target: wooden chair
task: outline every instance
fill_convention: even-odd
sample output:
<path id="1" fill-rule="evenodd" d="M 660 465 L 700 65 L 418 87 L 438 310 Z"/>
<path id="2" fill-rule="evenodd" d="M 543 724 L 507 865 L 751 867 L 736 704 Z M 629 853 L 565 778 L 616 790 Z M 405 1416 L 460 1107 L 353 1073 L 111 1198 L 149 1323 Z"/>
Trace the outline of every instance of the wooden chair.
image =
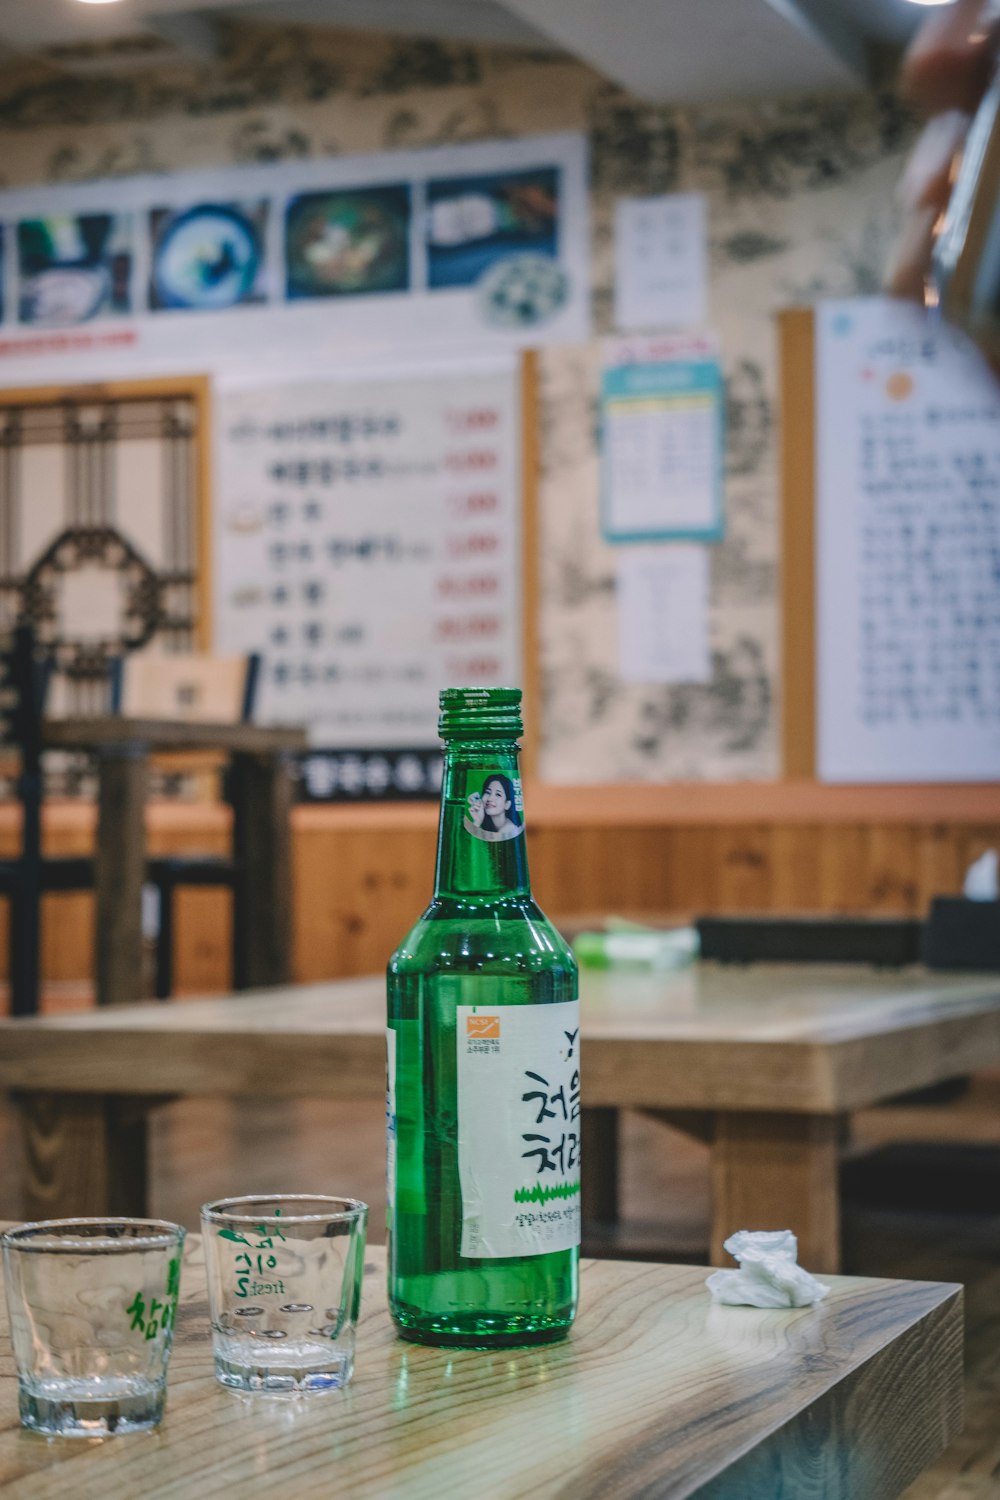
<path id="1" fill-rule="evenodd" d="M 41 824 L 44 795 L 42 725 L 51 664 L 39 653 L 32 628 L 23 624 L 0 634 L 0 742 L 18 759 L 17 793 L 22 813 L 20 851 L 13 857 L 0 859 L 0 897 L 6 897 L 10 905 L 9 978 L 11 1015 L 20 1016 L 38 1013 L 40 993 L 41 899 L 43 893 L 94 889 L 94 861 L 88 856 L 45 857 L 42 852 Z M 248 720 L 252 715 L 260 659 L 255 656 L 234 659 L 149 657 L 136 659 L 138 665 L 115 663 L 112 675 L 112 700 L 133 716 Z M 234 862 L 222 856 L 163 856 L 150 861 L 149 880 L 159 894 L 160 919 L 155 956 L 155 992 L 158 999 L 169 999 L 173 986 L 174 893 L 180 886 L 233 886 Z"/>
<path id="2" fill-rule="evenodd" d="M 252 718 L 260 665 L 259 655 L 221 657 L 193 654 L 166 654 L 143 652 L 117 659 L 113 664 L 111 678 L 111 710 L 130 718 L 222 723 L 247 722 Z"/>
<path id="3" fill-rule="evenodd" d="M 8 968 L 12 1015 L 30 1015 L 38 1010 L 40 959 L 40 902 L 42 886 L 41 823 L 42 786 L 41 749 L 41 720 L 45 691 L 45 669 L 36 656 L 34 635 L 29 626 L 18 626 L 0 636 L 0 740 L 19 759 L 16 788 L 23 815 L 19 854 L 0 861 L 0 894 L 7 896 L 10 907 Z"/>
<path id="4" fill-rule="evenodd" d="M 145 652 L 118 659 L 112 668 L 111 709 L 130 718 L 212 722 L 247 722 L 252 719 L 260 666 L 260 656 L 216 657 L 189 654 L 167 655 Z M 177 889 L 187 886 L 233 888 L 235 865 L 229 856 L 205 855 L 157 856 L 148 862 L 148 882 L 157 891 L 159 915 L 155 953 L 155 996 L 167 1000 L 173 992 L 174 900 Z"/>

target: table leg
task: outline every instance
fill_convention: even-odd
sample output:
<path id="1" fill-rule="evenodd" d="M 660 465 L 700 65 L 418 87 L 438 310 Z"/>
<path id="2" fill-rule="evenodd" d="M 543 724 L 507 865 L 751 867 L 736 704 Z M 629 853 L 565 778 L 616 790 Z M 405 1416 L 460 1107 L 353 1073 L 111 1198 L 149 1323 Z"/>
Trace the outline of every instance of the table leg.
<path id="1" fill-rule="evenodd" d="M 27 1219 L 62 1217 L 118 1215 L 144 1217 L 147 1213 L 147 1101 L 117 1096 L 33 1092 L 14 1095 L 21 1121 L 24 1156 L 22 1210 Z"/>
<path id="2" fill-rule="evenodd" d="M 292 783 L 286 757 L 279 754 L 237 754 L 233 756 L 230 793 L 234 812 L 233 849 L 235 868 L 234 899 L 234 988 L 241 989 L 279 985 L 290 982 L 292 965 L 292 866 L 290 824 Z"/>
<path id="3" fill-rule="evenodd" d="M 103 748 L 99 757 L 99 809 L 95 864 L 95 972 L 97 1004 L 102 1005 L 134 1002 L 142 998 L 142 891 L 146 869 L 144 813 L 149 760 L 143 747 L 127 745 Z"/>
<path id="4" fill-rule="evenodd" d="M 581 1207 L 583 1217 L 590 1222 L 608 1225 L 617 1223 L 619 1214 L 618 1158 L 619 1148 L 619 1111 L 614 1108 L 583 1108 L 581 1123 Z"/>
<path id="5" fill-rule="evenodd" d="M 724 1239 L 738 1229 L 792 1229 L 798 1237 L 800 1262 L 811 1271 L 831 1273 L 838 1271 L 840 1260 L 838 1165 L 838 1117 L 784 1113 L 718 1113 L 712 1149 L 712 1183 L 713 1215 L 711 1259 L 713 1265 L 733 1265 L 722 1248 Z"/>

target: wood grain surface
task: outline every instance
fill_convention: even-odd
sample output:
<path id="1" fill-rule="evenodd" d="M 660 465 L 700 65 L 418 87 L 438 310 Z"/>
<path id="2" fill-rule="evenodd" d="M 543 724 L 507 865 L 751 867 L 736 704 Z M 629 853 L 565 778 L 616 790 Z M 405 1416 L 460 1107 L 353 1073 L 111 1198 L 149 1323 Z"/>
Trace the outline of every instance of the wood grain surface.
<path id="1" fill-rule="evenodd" d="M 586 1101 L 589 1106 L 835 1114 L 1000 1061 L 1000 976 L 969 978 L 822 965 L 732 967 L 703 964 L 677 974 L 655 975 L 584 971 L 581 982 Z M 166 1006 L 149 1004 L 0 1023 L 0 1087 L 112 1093 L 264 1093 L 276 1097 L 357 1097 L 384 1089 L 385 980 L 373 977 Z"/>
<path id="2" fill-rule="evenodd" d="M 129 744 L 141 745 L 151 750 L 186 750 L 219 749 L 249 753 L 260 753 L 301 750 L 306 748 L 306 731 L 293 727 L 269 727 L 243 723 L 146 719 L 118 715 L 105 718 L 74 719 L 70 718 L 46 720 L 43 733 L 45 747 L 55 749 L 93 750 Z"/>
<path id="3" fill-rule="evenodd" d="M 72 1493 L 87 1500 L 177 1500 L 189 1496 L 350 1496 L 357 1500 L 521 1500 L 633 1500 L 816 1495 L 826 1500 L 882 1500 L 899 1494 L 946 1446 L 961 1423 L 962 1289 L 933 1283 L 837 1279 L 829 1300 L 813 1309 L 782 1312 L 712 1306 L 701 1269 L 596 1261 L 583 1267 L 580 1315 L 568 1342 L 543 1349 L 487 1353 L 423 1349 L 395 1339 L 385 1304 L 383 1252 L 369 1250 L 355 1380 L 347 1392 L 296 1400 L 237 1396 L 218 1387 L 212 1378 L 202 1248 L 193 1238 L 185 1256 L 177 1343 L 171 1360 L 166 1418 L 157 1433 L 88 1444 L 45 1441 L 18 1429 L 12 1355 L 4 1326 L 0 1328 L 0 1483 L 11 1496 L 59 1500 Z"/>
<path id="4" fill-rule="evenodd" d="M 132 747 L 123 744 L 103 753 L 98 767 L 99 787 L 99 829 L 94 866 L 95 899 L 94 914 L 95 996 L 99 1005 L 127 1002 L 136 998 L 136 975 L 141 975 L 143 948 L 141 896 L 145 872 L 145 836 L 144 805 L 148 779 L 148 758 L 142 753 L 133 753 Z"/>
<path id="5" fill-rule="evenodd" d="M 544 910 L 550 913 L 710 914 L 729 911 L 924 914 L 933 894 L 959 893 L 967 865 L 1000 842 L 1000 786 L 850 787 L 791 781 L 771 784 L 613 786 L 583 789 L 528 786 L 526 796 L 532 886 Z M 377 972 L 430 896 L 438 809 L 429 803 L 379 806 L 297 806 L 293 811 L 294 912 L 293 976 L 302 983 Z M 221 890 L 182 891 L 177 901 L 175 975 L 179 991 L 194 994 L 231 989 L 230 896 Z M 92 978 L 93 897 L 76 893 L 47 896 L 43 903 L 43 971 L 47 981 L 88 981 Z M 229 812 L 216 802 L 160 802 L 146 806 L 147 842 L 151 854 L 226 853 L 230 846 Z M 96 818 L 94 806 L 80 801 L 48 804 L 45 811 L 45 847 L 51 855 L 92 853 Z M 17 809 L 10 803 L 0 806 L 0 858 L 17 850 L 19 838 Z M 7 904 L 0 901 L 0 974 L 7 963 Z"/>

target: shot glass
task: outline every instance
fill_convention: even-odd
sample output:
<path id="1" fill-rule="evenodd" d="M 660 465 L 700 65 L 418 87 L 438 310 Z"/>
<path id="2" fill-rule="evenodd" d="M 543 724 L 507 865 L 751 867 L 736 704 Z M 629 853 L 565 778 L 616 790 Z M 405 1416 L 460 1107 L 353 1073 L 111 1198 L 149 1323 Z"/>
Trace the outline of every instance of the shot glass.
<path id="1" fill-rule="evenodd" d="M 216 1379 L 233 1390 L 280 1393 L 331 1391 L 346 1385 L 353 1374 L 356 1323 L 359 1315 L 368 1206 L 356 1200 L 310 1195 L 260 1195 L 227 1199 L 203 1206 L 202 1214 Z"/>
<path id="2" fill-rule="evenodd" d="M 147 1429 L 159 1423 L 164 1409 L 166 1376 L 176 1314 L 185 1229 L 164 1221 L 84 1218 L 31 1223 L 17 1226 L 0 1235 L 12 1342 L 18 1376 L 20 1417 L 22 1426 L 48 1435 L 95 1437 Z"/>

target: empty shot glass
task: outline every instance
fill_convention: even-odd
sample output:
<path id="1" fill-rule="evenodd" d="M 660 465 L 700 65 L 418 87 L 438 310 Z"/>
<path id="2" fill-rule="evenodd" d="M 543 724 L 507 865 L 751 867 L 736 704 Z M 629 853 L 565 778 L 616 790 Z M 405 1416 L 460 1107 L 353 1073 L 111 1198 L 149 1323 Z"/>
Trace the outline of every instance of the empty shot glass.
<path id="1" fill-rule="evenodd" d="M 218 1380 L 229 1389 L 281 1393 L 330 1391 L 347 1385 L 353 1372 L 356 1324 L 359 1315 L 368 1207 L 357 1200 L 311 1195 L 258 1195 L 228 1199 L 203 1206 L 202 1213 L 215 1368 Z"/>
<path id="2" fill-rule="evenodd" d="M 24 1427 L 49 1435 L 93 1437 L 148 1429 L 160 1421 L 164 1408 L 166 1376 L 179 1294 L 184 1228 L 164 1221 L 83 1218 L 30 1223 L 11 1228 L 0 1236 L 12 1343 L 18 1377 L 20 1417 Z"/>

